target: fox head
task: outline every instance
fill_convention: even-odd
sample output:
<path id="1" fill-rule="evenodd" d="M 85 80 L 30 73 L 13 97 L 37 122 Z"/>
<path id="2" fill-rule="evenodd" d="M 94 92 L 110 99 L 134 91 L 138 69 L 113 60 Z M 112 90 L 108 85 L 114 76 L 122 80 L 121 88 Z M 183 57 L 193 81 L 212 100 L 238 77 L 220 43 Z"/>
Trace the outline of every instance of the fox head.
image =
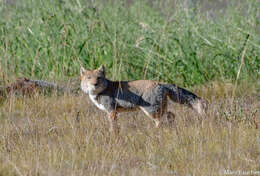
<path id="1" fill-rule="evenodd" d="M 105 69 L 103 65 L 101 65 L 98 69 L 92 70 L 86 70 L 85 68 L 81 67 L 80 72 L 81 85 L 81 89 L 86 93 L 91 94 L 97 94 L 103 91 L 107 87 L 107 83 L 108 83 L 105 77 Z"/>

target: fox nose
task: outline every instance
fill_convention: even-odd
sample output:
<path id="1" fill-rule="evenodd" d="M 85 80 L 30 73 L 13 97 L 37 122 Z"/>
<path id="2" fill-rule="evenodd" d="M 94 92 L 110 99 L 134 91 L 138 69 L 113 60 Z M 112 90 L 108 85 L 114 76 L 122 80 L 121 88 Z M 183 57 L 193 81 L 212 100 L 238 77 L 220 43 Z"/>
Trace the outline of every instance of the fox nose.
<path id="1" fill-rule="evenodd" d="M 94 86 L 98 86 L 98 83 L 95 83 Z"/>

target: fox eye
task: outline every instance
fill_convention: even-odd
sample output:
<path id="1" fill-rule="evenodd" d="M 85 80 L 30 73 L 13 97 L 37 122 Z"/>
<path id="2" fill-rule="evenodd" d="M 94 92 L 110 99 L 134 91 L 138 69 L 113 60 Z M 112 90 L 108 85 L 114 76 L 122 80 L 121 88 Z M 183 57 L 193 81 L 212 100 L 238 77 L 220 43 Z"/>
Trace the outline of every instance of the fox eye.
<path id="1" fill-rule="evenodd" d="M 98 81 L 99 80 L 103 79 L 101 77 L 97 77 Z"/>

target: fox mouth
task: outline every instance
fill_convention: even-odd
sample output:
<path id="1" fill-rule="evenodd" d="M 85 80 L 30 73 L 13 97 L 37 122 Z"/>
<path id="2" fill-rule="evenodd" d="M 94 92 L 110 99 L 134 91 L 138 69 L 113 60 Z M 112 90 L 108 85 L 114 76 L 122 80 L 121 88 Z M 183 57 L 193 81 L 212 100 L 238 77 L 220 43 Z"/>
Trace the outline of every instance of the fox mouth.
<path id="1" fill-rule="evenodd" d="M 81 88 L 84 92 L 88 94 L 93 92 L 94 90 L 95 92 L 96 87 L 90 84 L 82 83 L 81 84 Z"/>
<path id="2" fill-rule="evenodd" d="M 88 85 L 88 89 L 90 93 L 96 91 L 97 90 L 97 86 L 93 85 Z"/>
<path id="3" fill-rule="evenodd" d="M 88 84 L 87 87 L 89 93 L 92 94 L 97 94 L 103 91 L 103 86 L 102 86 L 99 84 L 93 84 L 95 85 L 91 84 Z"/>
<path id="4" fill-rule="evenodd" d="M 95 85 L 92 85 L 95 89 L 99 87 L 99 85 L 97 84 L 93 84 Z"/>

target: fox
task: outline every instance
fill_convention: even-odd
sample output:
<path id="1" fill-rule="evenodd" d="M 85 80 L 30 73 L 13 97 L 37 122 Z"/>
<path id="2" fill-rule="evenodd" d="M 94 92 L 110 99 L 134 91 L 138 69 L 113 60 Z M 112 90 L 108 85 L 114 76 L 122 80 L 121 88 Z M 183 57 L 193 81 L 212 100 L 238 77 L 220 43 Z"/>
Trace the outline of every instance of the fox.
<path id="1" fill-rule="evenodd" d="M 164 83 L 156 81 L 150 80 L 119 81 L 112 81 L 106 78 L 105 69 L 104 65 L 102 65 L 98 68 L 93 70 L 88 70 L 81 66 L 80 71 L 80 79 L 81 81 L 80 85 L 81 89 L 84 93 L 88 94 L 90 99 L 94 104 L 98 108 L 106 113 L 111 124 L 110 130 L 119 132 L 118 126 L 117 122 L 119 113 L 124 112 L 134 111 L 141 110 L 149 117 L 154 121 L 155 127 L 159 127 L 161 123 L 161 119 L 165 114 L 173 117 L 175 115 L 167 110 L 167 104 L 168 98 L 174 102 L 186 105 L 194 110 L 201 115 L 205 115 L 207 109 L 208 103 L 207 101 L 199 97 L 193 93 L 183 88 L 179 87 L 174 84 Z"/>

